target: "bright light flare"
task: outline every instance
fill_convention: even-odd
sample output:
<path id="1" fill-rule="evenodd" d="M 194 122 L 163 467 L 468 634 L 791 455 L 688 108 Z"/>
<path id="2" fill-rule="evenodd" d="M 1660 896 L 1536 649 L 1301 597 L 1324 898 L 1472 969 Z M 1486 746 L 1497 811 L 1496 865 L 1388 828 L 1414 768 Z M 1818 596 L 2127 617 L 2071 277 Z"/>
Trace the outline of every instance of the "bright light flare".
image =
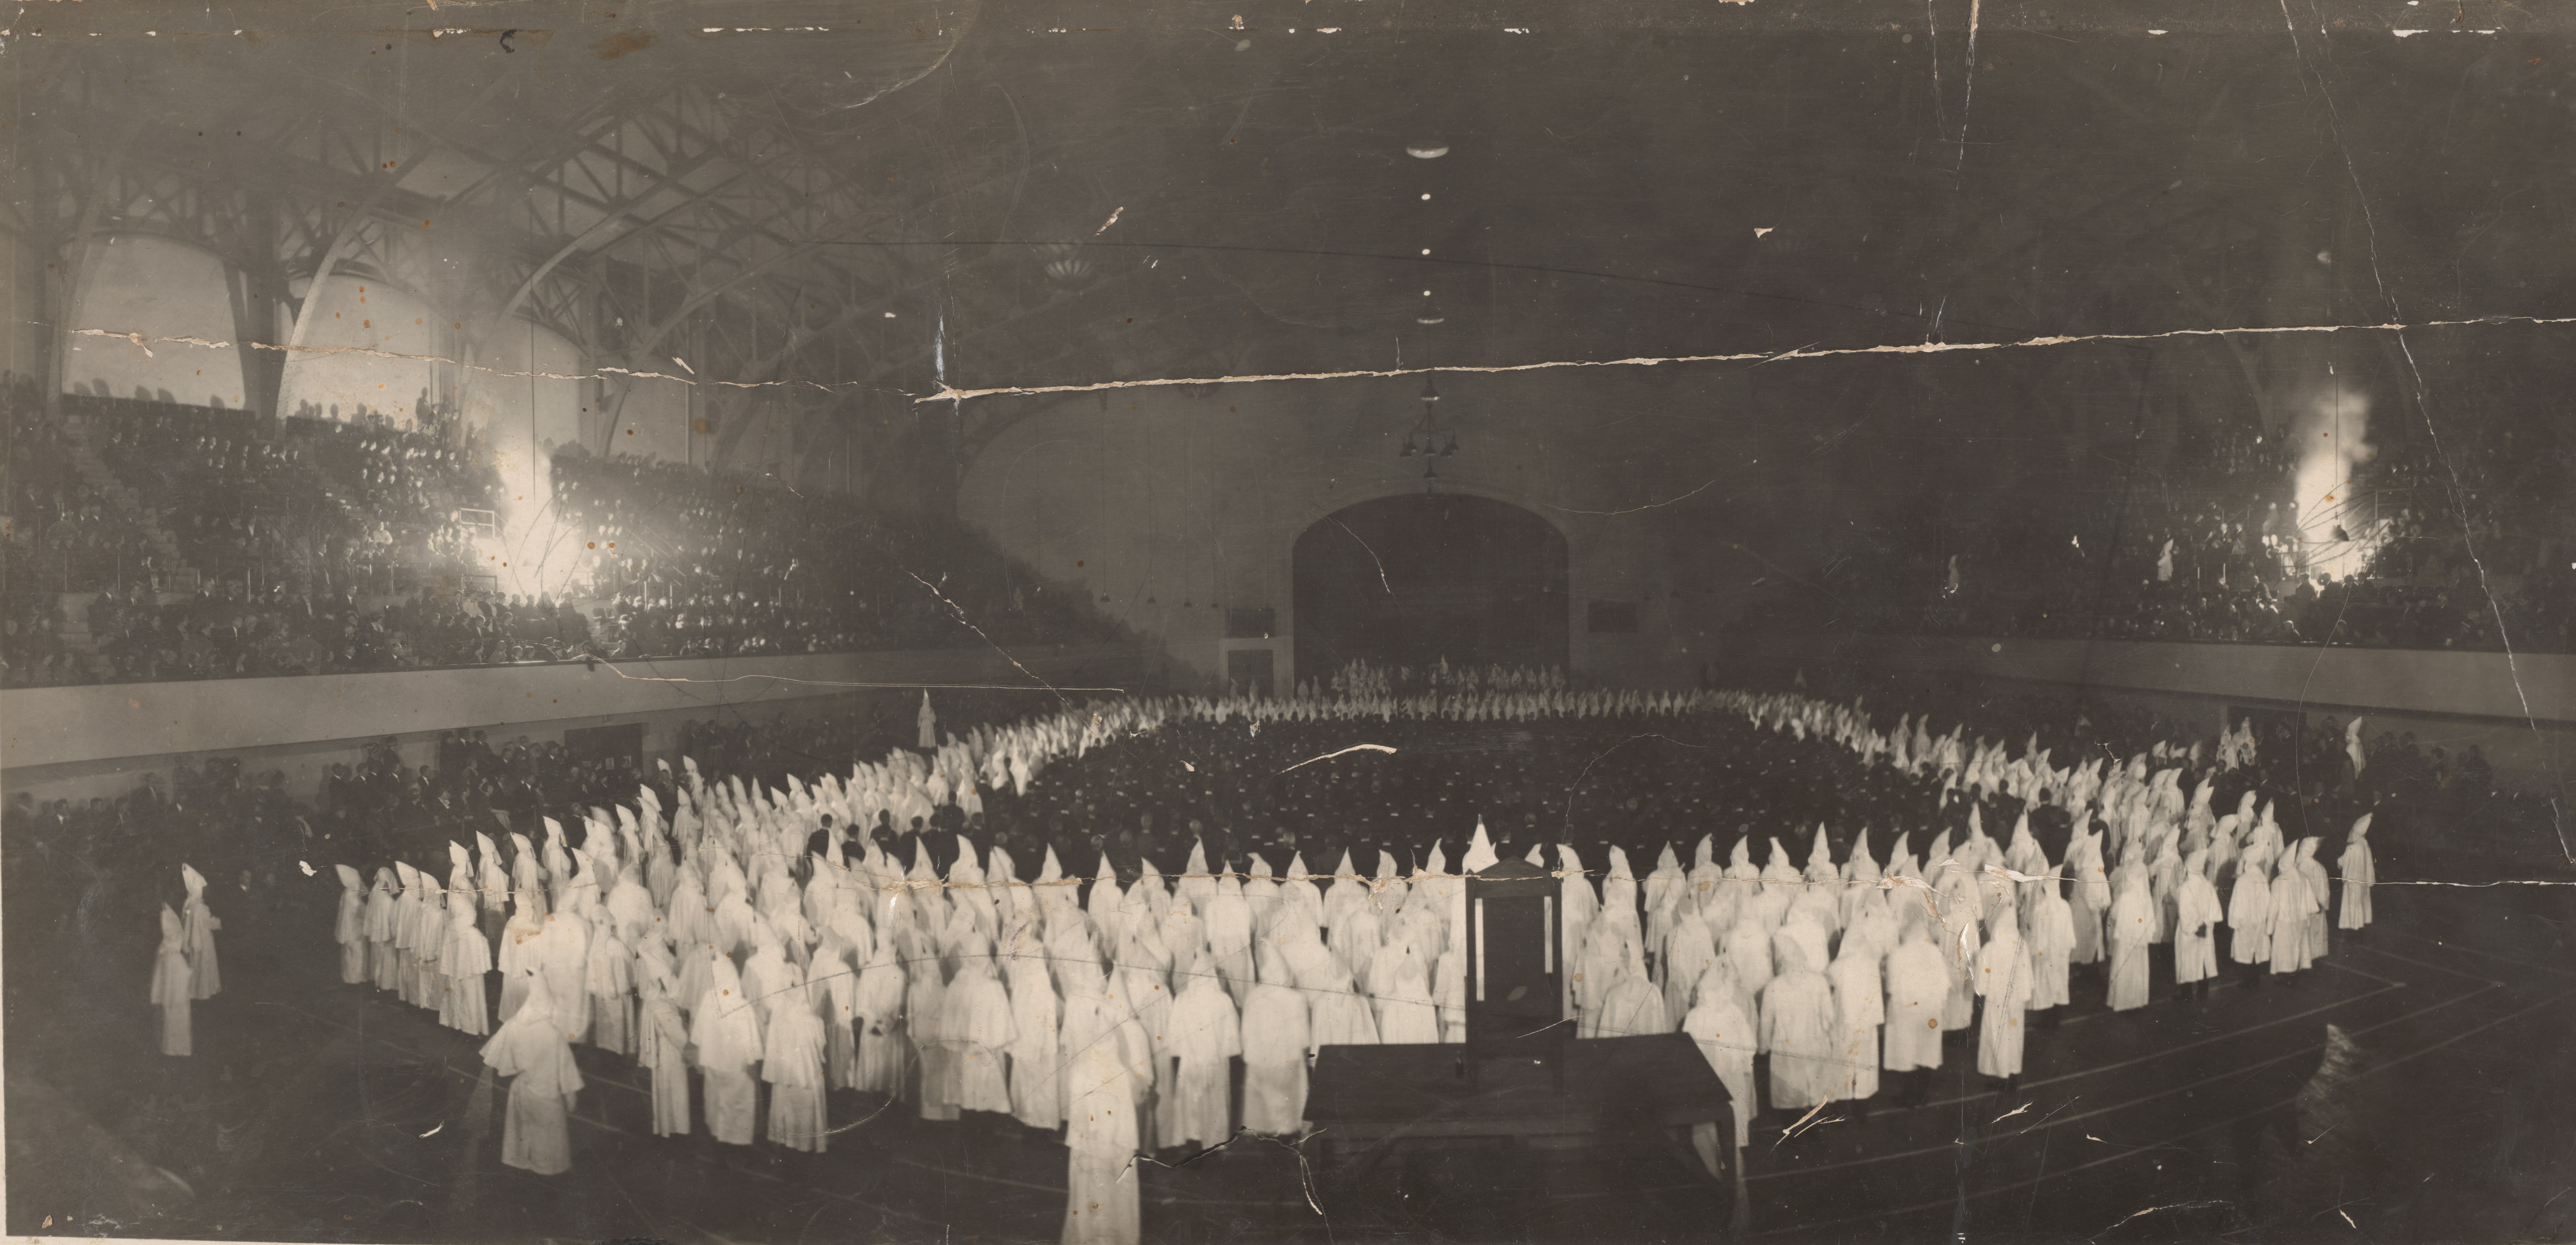
<path id="1" fill-rule="evenodd" d="M 2376 455 L 2366 438 L 2370 401 L 2368 395 L 2337 379 L 2306 400 L 2291 434 L 2299 452 L 2294 485 L 2299 551 L 2308 574 L 2328 573 L 2340 580 L 2364 571 L 2385 540 L 2386 524 L 2375 515 L 2376 508 L 2363 498 L 2355 477 L 2358 468 Z"/>

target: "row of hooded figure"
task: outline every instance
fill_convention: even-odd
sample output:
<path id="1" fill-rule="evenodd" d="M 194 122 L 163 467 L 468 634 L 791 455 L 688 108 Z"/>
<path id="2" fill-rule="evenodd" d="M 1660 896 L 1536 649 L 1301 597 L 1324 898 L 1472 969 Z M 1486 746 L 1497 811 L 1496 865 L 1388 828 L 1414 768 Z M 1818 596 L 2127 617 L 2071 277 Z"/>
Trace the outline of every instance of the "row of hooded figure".
<path id="1" fill-rule="evenodd" d="M 1640 888 L 1615 847 L 1597 911 L 1571 852 L 1559 848 L 1565 888 L 1570 1004 L 1586 1037 L 1660 1031 L 1675 1021 L 1698 1042 L 1736 1100 L 1739 1146 L 1754 1099 L 1753 1056 L 1768 1054 L 1770 1105 L 1795 1109 L 1877 1093 L 1880 1075 L 1938 1068 L 1943 1034 L 1978 1025 L 1978 1072 L 2009 1080 L 2022 1070 L 2024 1013 L 2070 1004 L 2069 968 L 2108 960 L 2108 1008 L 2126 1012 L 2147 1002 L 2150 945 L 2173 944 L 2176 984 L 2200 989 L 2217 974 L 2216 929 L 2234 925 L 2231 958 L 2257 972 L 2300 972 L 2326 951 L 2325 876 L 2311 837 L 2284 850 L 2266 812 L 2232 854 L 2232 904 L 2222 908 L 2206 845 L 2176 857 L 2174 828 L 2153 829 L 2120 845 L 2121 867 L 2102 875 L 2100 833 L 2075 835 L 2065 871 L 2049 863 L 2022 819 L 2005 847 L 1976 829 L 1954 850 L 1945 831 L 1919 862 L 1903 844 L 1882 872 L 1862 835 L 1846 863 L 1834 864 L 1821 827 L 1803 872 L 1774 839 L 1769 863 L 1757 871 L 1742 840 L 1722 869 L 1704 838 L 1695 867 L 1684 873 L 1670 849 Z M 2356 930 L 2370 921 L 2367 816 L 2352 829 L 2340 925 Z M 2233 816 L 2218 823 L 2221 839 L 2237 833 Z M 1661 949 L 1650 972 L 1643 947 Z M 2071 900 L 2060 878 L 2076 878 Z"/>
<path id="2" fill-rule="evenodd" d="M 346 865 L 337 938 L 345 982 L 375 984 L 471 1035 L 487 1032 L 486 976 L 502 973 L 494 1051 L 552 1041 L 567 1053 L 496 1061 L 547 1069 L 542 1082 L 516 1081 L 504 1160 L 542 1172 L 566 1169 L 563 1145 L 519 1143 L 521 1131 L 558 1138 L 572 1042 L 633 1055 L 652 1073 L 655 1131 L 690 1132 L 688 1071 L 700 1073 L 707 1126 L 719 1141 L 750 1144 L 758 1129 L 756 1079 L 773 1085 L 766 1132 L 782 1145 L 819 1151 L 826 1144 L 825 1090 L 842 1087 L 908 1097 L 931 1119 L 984 1109 L 1052 1130 L 1073 1112 L 1057 1069 L 1095 1037 L 1100 1015 L 1137 1017 L 1151 1035 L 1153 1111 L 1140 1134 L 1149 1145 L 1214 1144 L 1232 1135 L 1225 1071 L 1237 1053 L 1274 1072 L 1246 1112 L 1256 1126 L 1293 1133 L 1303 1101 L 1303 1061 L 1314 1042 L 1439 1039 L 1423 960 L 1447 952 L 1447 928 L 1416 922 L 1356 946 L 1367 920 L 1342 919 L 1333 951 L 1312 919 L 1325 895 L 1306 885 L 1287 953 L 1312 962 L 1308 979 L 1339 990 L 1309 1039 L 1306 1001 L 1287 986 L 1283 958 L 1271 1007 L 1294 1005 L 1296 1023 L 1239 1024 L 1257 989 L 1252 927 L 1285 906 L 1277 880 L 1212 876 L 1198 857 L 1174 894 L 1154 875 L 1122 890 L 1112 877 L 1092 885 L 1087 909 L 1064 882 L 1051 852 L 1038 883 L 987 887 L 983 874 L 1017 878 L 1006 852 L 984 861 L 967 841 L 945 881 L 917 853 L 905 871 L 871 843 L 857 868 L 814 857 L 790 871 L 777 848 L 791 830 L 714 798 L 694 834 L 664 834 L 657 816 L 615 827 L 594 819 L 577 850 L 550 819 L 542 850 L 520 835 L 507 865 L 490 835 L 478 835 L 480 861 L 456 843 L 446 884 L 403 862 L 380 869 L 371 889 Z"/>
<path id="3" fill-rule="evenodd" d="M 1401 879 L 1388 859 L 1363 878 L 1346 855 L 1332 873 L 1209 870 L 1202 849 L 1173 885 L 1149 866 L 1136 885 L 1063 878 L 1051 848 L 1034 884 L 998 848 L 985 857 L 964 841 L 947 879 L 935 877 L 919 849 L 905 870 L 872 843 L 837 842 L 856 862 L 799 861 L 816 806 L 700 781 L 695 768 L 668 825 L 649 787 L 633 809 L 589 817 L 577 851 L 549 818 L 542 850 L 518 834 L 506 866 L 490 836 L 478 835 L 479 861 L 452 844 L 448 884 L 397 863 L 362 895 L 355 869 L 341 871 L 343 977 L 376 982 L 472 1034 L 485 1031 L 483 976 L 504 972 L 492 1063 L 515 1068 L 512 1137 L 558 1136 L 576 1041 L 635 1055 L 652 1074 L 656 1131 L 689 1132 L 689 1071 L 700 1073 L 710 1132 L 747 1145 L 759 1129 L 757 1084 L 772 1084 L 768 1133 L 782 1144 L 820 1150 L 827 1136 L 824 1090 L 845 1087 L 907 1097 L 932 1119 L 980 1109 L 1051 1129 L 1070 1119 L 1079 1168 L 1086 1146 L 1211 1144 L 1232 1135 L 1223 1078 L 1232 1055 L 1248 1065 L 1243 1126 L 1283 1134 L 1301 1129 L 1306 1059 L 1323 1044 L 1459 1040 L 1463 1026 L 1463 885 L 1434 846 L 1420 873 Z M 2077 834 L 2061 872 L 2020 824 L 2000 848 L 1970 812 L 1967 839 L 1878 869 L 1865 837 L 1842 865 L 1819 840 L 1802 872 L 1777 848 L 1758 871 L 1742 841 L 1721 869 L 1707 840 L 1686 874 L 1671 853 L 1641 883 L 1615 848 L 1599 889 L 1574 851 L 1563 847 L 1567 1010 L 1587 1036 L 1688 1029 L 1741 1102 L 1753 1103 L 1752 1057 L 1769 1051 L 1774 1106 L 1874 1093 L 1878 1074 L 1937 1065 L 1940 1033 L 1970 1024 L 1979 993 L 1990 999 L 1979 1064 L 1993 1076 L 2018 1072 L 2021 1012 L 2065 1002 L 2067 965 L 2112 958 L 2115 1007 L 2144 1002 L 2144 945 L 2171 938 L 2186 972 L 2215 918 L 2201 889 L 2227 881 L 2238 904 L 2262 890 L 2266 954 L 2295 967 L 2323 947 L 2312 841 L 2283 849 L 2268 810 L 2219 818 L 2136 766 L 2087 790 L 2122 867 L 2105 874 L 2103 832 Z M 1125 1113 L 1081 1102 L 1099 1083 L 1057 1074 L 1120 1044 L 1095 1039 L 1130 1023 L 1142 1042 Z M 2367 920 L 2367 846 L 2346 853 L 2346 921 Z M 562 1171 L 561 1146 L 504 1141 L 517 1165 Z M 1481 828 L 1461 870 L 1493 862 Z M 2239 960 L 2257 944 L 2237 918 Z"/>
<path id="4" fill-rule="evenodd" d="M 362 902 L 344 865 L 343 977 L 374 980 L 468 1033 L 482 1033 L 486 934 L 473 915 L 479 895 L 505 893 L 514 909 L 500 925 L 505 1022 L 540 985 L 563 1037 L 642 1057 L 656 1073 L 656 1129 L 688 1132 L 685 1047 L 698 1044 L 710 1128 L 720 1140 L 748 1143 L 756 1130 L 753 1068 L 773 1084 L 770 1136 L 798 1149 L 823 1147 L 822 1088 L 850 1087 L 912 1098 L 928 1119 L 985 1109 L 1051 1130 L 1070 1109 L 1053 1075 L 1075 1047 L 1062 1021 L 1077 996 L 1139 1020 L 1152 1040 L 1153 1113 L 1141 1123 L 1145 1145 L 1213 1144 L 1232 1134 L 1224 1093 L 1184 1094 L 1183 1081 L 1220 1084 L 1231 1056 L 1272 1070 L 1279 1092 L 1248 1094 L 1244 1124 L 1260 1131 L 1297 1132 L 1305 1058 L 1324 1044 L 1463 1040 L 1463 979 L 1452 927 L 1458 882 L 1438 853 L 1409 881 L 1386 860 L 1365 880 L 1345 856 L 1324 886 L 1295 859 L 1284 881 L 1257 859 L 1248 874 L 1209 870 L 1200 851 L 1172 889 L 1154 869 L 1125 889 L 1104 868 L 1079 906 L 1051 851 L 1035 884 L 985 885 L 1017 871 L 998 848 L 983 862 L 967 841 L 945 881 L 921 857 L 899 874 L 873 845 L 857 870 L 814 859 L 801 883 L 770 855 L 698 848 L 661 896 L 607 846 L 566 852 L 556 827 L 543 857 L 524 842 L 507 872 L 481 837 L 495 887 L 478 888 L 461 845 L 447 888 L 397 864 Z M 2305 850 L 2281 850 L 2267 814 L 2235 855 L 2234 912 L 2221 913 L 2203 847 L 2175 865 L 2171 830 L 2125 841 L 2122 866 L 2101 879 L 2099 838 L 2075 837 L 2072 903 L 2022 820 L 2000 849 L 1972 819 L 1965 843 L 1933 842 L 1930 881 L 1907 850 L 1882 874 L 1864 836 L 1839 866 L 1820 832 L 1802 872 L 1774 840 L 1769 865 L 1756 871 L 1744 839 L 1721 870 L 1707 838 L 1687 874 L 1670 851 L 1641 885 L 1616 847 L 1598 892 L 1573 848 L 1557 849 L 1566 905 L 1566 1009 L 1586 1038 L 1689 1028 L 1740 1101 L 1751 1102 L 1751 1057 L 1770 1053 L 1775 1107 L 1873 1094 L 1877 1073 L 1938 1066 L 1940 1033 L 1969 1026 L 1978 994 L 1991 998 L 1979 1069 L 1997 1077 L 2019 1072 L 2019 1012 L 2067 1003 L 2067 967 L 2109 958 L 2113 1009 L 2143 1004 L 2147 945 L 2173 941 L 2178 983 L 2216 974 L 2212 927 L 2235 918 L 2234 958 L 2295 972 L 2323 949 L 2322 870 Z M 1237 1018 L 1272 977 L 1287 990 L 1257 1027 Z M 2367 884 L 2346 887 L 2346 925 L 2367 921 Z M 1481 831 L 1463 868 L 1492 861 Z M 616 874 L 604 901 L 593 869 Z"/>

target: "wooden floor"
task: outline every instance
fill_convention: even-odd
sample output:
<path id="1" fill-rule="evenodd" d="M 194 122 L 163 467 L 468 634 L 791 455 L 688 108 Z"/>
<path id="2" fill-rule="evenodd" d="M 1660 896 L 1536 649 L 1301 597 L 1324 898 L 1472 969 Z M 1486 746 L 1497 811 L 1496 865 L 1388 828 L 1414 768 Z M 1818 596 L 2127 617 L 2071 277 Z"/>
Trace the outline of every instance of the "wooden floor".
<path id="1" fill-rule="evenodd" d="M 1801 1124 L 1786 1111 L 1758 1114 L 1741 1182 L 1746 1233 L 1804 1240 L 2036 1237 L 2284 1239 L 2553 1239 L 2575 1231 L 2576 1131 L 2564 1126 L 2576 1101 L 2576 988 L 2563 887 L 2385 887 L 2379 926 L 2349 937 L 2295 986 L 2222 987 L 2203 1005 L 2166 998 L 2124 1015 L 2099 1012 L 2100 983 L 2079 978 L 2075 1014 L 2030 1036 L 2028 1069 L 2012 1095 L 1973 1073 L 1973 1046 L 1953 1047 L 1925 1107 L 1898 1111 L 1884 1093 L 1865 1120 L 1839 1102 Z M 165 1061 L 152 1052 L 150 1012 L 106 990 L 60 994 L 13 971 L 8 1026 L 8 1231 L 283 1240 L 430 1241 L 653 1238 L 667 1241 L 1046 1240 L 1059 1235 L 1065 1153 L 1054 1141 L 1002 1121 L 925 1124 L 901 1104 L 835 1094 L 833 1150 L 818 1157 L 652 1137 L 638 1070 L 586 1049 L 572 1174 L 542 1179 L 498 1165 L 500 1092 L 480 1075 L 473 1042 L 376 990 L 339 986 L 301 941 L 266 954 L 247 936 L 227 948 L 227 991 L 200 1008 L 197 1058 Z M 1202 1156 L 1139 1164 L 1148 1239 L 1182 1241 L 1419 1239 L 1700 1240 L 1726 1236 L 1728 1210 L 1671 1145 L 1649 1140 L 1621 1152 L 1430 1151 L 1401 1160 L 1381 1191 L 1326 1189 L 1297 1148 L 1247 1137 Z"/>

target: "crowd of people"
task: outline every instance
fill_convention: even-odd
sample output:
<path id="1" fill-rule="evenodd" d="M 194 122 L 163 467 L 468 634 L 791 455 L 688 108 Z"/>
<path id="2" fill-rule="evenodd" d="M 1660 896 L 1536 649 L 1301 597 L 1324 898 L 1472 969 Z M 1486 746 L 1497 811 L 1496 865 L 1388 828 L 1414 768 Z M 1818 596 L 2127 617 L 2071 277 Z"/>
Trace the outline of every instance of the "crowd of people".
<path id="1" fill-rule="evenodd" d="M 456 578 L 476 561 L 468 512 L 492 513 L 501 489 L 490 450 L 475 433 L 433 408 L 425 391 L 409 416 L 359 406 L 348 415 L 307 403 L 281 420 L 243 409 L 189 407 L 154 400 L 68 395 L 63 406 L 83 421 L 102 460 L 152 508 L 154 519 L 176 538 L 185 563 L 209 580 L 288 585 L 309 592 L 383 592 L 389 584 Z"/>
<path id="2" fill-rule="evenodd" d="M 1778 693 L 1572 691 L 1519 672 L 1400 695 L 1347 672 L 1342 693 L 1110 701 L 941 736 L 925 699 L 914 745 L 856 765 L 735 727 L 693 731 L 678 765 L 598 761 L 461 734 L 441 742 L 438 771 L 512 776 L 395 833 L 358 833 L 307 850 L 342 867 L 335 954 L 344 982 L 390 991 L 476 1038 L 512 1086 L 503 1161 L 541 1173 L 569 1168 L 566 1110 L 582 1083 L 573 1045 L 633 1059 L 649 1074 L 656 1132 L 820 1152 L 851 1103 L 899 1101 L 923 1117 L 1061 1135 L 1070 1152 L 1069 1240 L 1134 1240 L 1133 1156 L 1219 1145 L 1236 1133 L 1300 1134 L 1307 1064 L 1321 1045 L 1462 1040 L 1462 873 L 1524 855 L 1562 880 L 1564 1009 L 1583 1037 L 1681 1030 L 1696 1040 L 1737 1105 L 1734 1145 L 1758 1112 L 1921 1101 L 1928 1069 L 1958 1058 L 2003 1081 L 2018 1075 L 2028 1030 L 2073 1004 L 2127 1011 L 2149 1002 L 2151 972 L 2188 1004 L 2219 974 L 2293 978 L 2370 915 L 2370 806 L 2413 793 L 2397 741 L 2268 734 L 2248 720 L 2214 741 L 2180 739 L 2155 720 L 1988 701 L 1942 731 L 1926 715 Z M 326 786 L 325 802 L 376 811 L 453 798 L 386 751 Z M 1696 1138 L 1713 1164 L 1727 1137 Z"/>
<path id="3" fill-rule="evenodd" d="M 579 535 L 580 565 L 575 574 L 600 601 L 600 645 L 605 655 L 712 656 L 940 647 L 956 644 L 968 624 L 997 644 L 1074 643 L 1117 638 L 1117 632 L 1073 594 L 1047 587 L 959 523 L 871 507 L 847 496 L 803 493 L 770 474 L 711 471 L 632 455 L 596 456 L 576 446 L 558 450 L 552 461 L 555 505 L 567 530 Z"/>
<path id="4" fill-rule="evenodd" d="M 0 680 L 15 686 L 334 673 L 569 660 L 814 653 L 986 644 L 1079 643 L 1124 638 L 1079 595 L 1044 586 L 959 524 L 873 508 L 846 497 L 800 493 L 780 480 L 562 447 L 551 460 L 553 495 L 539 535 L 552 592 L 504 593 L 490 545 L 512 521 L 487 443 L 424 392 L 410 413 L 303 406 L 284 418 L 82 386 L 52 415 L 28 380 L 0 381 L 7 414 L 7 531 L 1 534 Z M 87 482 L 74 463 L 83 440 L 136 500 L 124 505 Z"/>
<path id="5" fill-rule="evenodd" d="M 76 438 L 62 420 L 46 413 L 34 379 L 0 374 L 0 408 L 5 408 L 5 531 L 0 531 L 0 567 L 12 596 L 9 608 L 14 616 L 25 608 L 19 595 L 30 591 L 71 592 L 94 591 L 165 570 L 145 520 L 105 496 L 77 467 Z"/>
<path id="6" fill-rule="evenodd" d="M 82 612 L 90 644 L 81 650 L 55 642 L 10 661 L 13 682 L 40 685 L 98 681 L 153 681 L 341 673 L 573 659 L 590 653 L 590 623 L 569 602 L 508 596 L 495 592 L 426 590 L 370 608 L 346 592 L 310 593 L 279 584 L 257 594 L 229 581 L 203 584 L 193 592 L 161 592 L 141 583 L 92 595 Z M 60 606 L 43 598 L 24 598 L 22 606 L 30 628 L 58 636 Z"/>
<path id="7" fill-rule="evenodd" d="M 2258 438 L 2242 428 L 2185 438 L 2181 461 L 2146 486 L 2108 491 L 2037 489 L 1972 524 L 1935 521 L 1854 545 L 1836 558 L 1819 591 L 1769 604 L 1762 625 L 1795 628 L 1830 617 L 1871 630 L 2030 637 L 2318 644 L 2490 651 L 2569 652 L 2576 609 L 2576 534 L 2564 521 L 2571 481 L 2563 430 L 2546 421 L 2504 422 L 2434 443 L 2401 425 L 2372 431 L 2378 448 L 2327 496 L 2299 499 L 2288 427 Z"/>

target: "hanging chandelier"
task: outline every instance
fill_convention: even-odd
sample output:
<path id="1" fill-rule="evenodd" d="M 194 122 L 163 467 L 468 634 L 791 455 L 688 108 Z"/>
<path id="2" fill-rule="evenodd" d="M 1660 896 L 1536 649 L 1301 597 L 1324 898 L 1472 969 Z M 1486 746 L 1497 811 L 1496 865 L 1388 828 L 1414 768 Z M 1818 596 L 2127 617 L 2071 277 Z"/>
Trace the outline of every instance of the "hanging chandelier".
<path id="1" fill-rule="evenodd" d="M 1455 432 L 1440 428 L 1436 412 L 1439 396 L 1432 380 L 1427 377 L 1420 395 L 1421 414 L 1413 428 L 1406 434 L 1399 452 L 1401 458 L 1421 457 L 1425 459 L 1423 477 L 1427 493 L 1436 481 L 1436 460 L 1456 455 L 1460 444 Z"/>

